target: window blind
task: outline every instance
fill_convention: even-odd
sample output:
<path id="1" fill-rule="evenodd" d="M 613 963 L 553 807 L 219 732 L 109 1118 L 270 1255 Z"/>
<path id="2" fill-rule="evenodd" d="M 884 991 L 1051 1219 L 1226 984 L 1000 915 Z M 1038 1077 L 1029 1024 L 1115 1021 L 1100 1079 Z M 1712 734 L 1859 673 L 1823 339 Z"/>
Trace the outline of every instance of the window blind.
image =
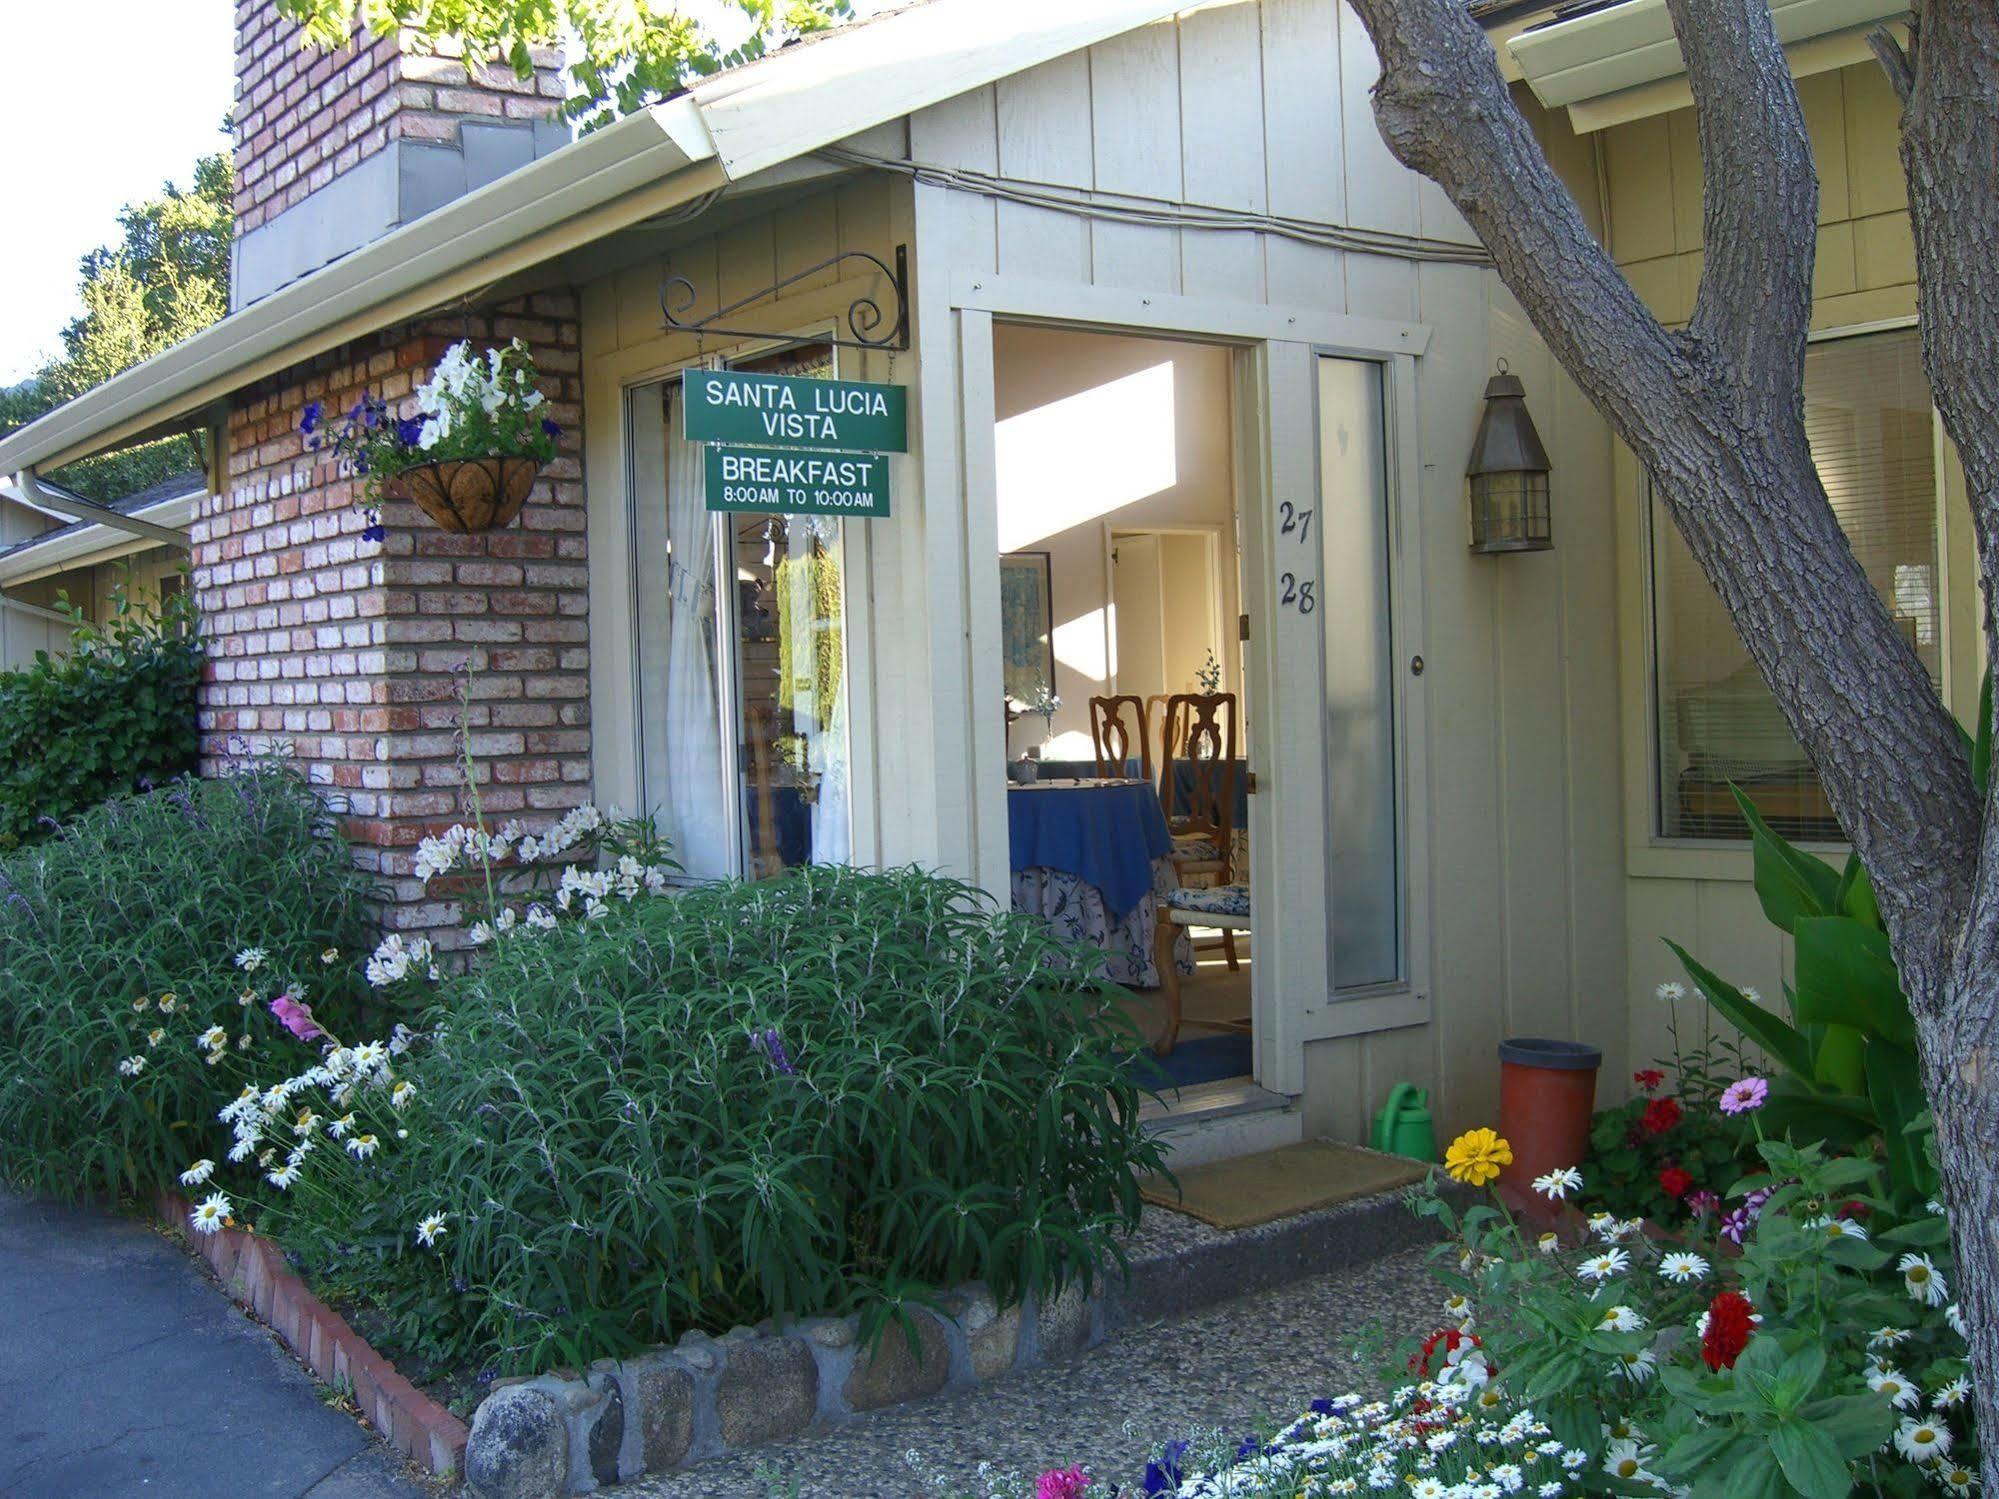
<path id="1" fill-rule="evenodd" d="M 1839 840 L 1841 833 L 1809 761 L 1795 741 L 1721 605 L 1661 505 L 1654 503 L 1651 523 L 1658 767 L 1658 832 L 1667 837 L 1741 839 L 1747 832 L 1727 788 L 1737 783 L 1776 830 L 1790 838 Z M 1900 330 L 1813 343 L 1806 354 L 1805 426 L 1815 465 L 1855 555 L 1935 681 L 1941 671 L 1936 485 L 1932 411 L 1917 332 Z"/>

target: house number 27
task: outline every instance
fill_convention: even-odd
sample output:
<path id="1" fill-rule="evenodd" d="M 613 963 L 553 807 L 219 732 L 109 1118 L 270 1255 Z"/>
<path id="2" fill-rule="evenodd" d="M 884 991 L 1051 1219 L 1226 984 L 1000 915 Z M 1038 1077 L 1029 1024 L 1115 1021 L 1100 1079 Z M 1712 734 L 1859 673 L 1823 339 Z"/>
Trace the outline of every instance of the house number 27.
<path id="1" fill-rule="evenodd" d="M 1279 574 L 1280 606 L 1293 609 L 1303 616 L 1313 613 L 1317 607 L 1316 582 L 1310 579 L 1301 580 L 1294 572 L 1286 571 Z M 1280 503 L 1280 535 L 1293 537 L 1301 544 L 1309 544 L 1309 536 L 1315 512 L 1313 508 L 1299 507 L 1287 500 Z"/>

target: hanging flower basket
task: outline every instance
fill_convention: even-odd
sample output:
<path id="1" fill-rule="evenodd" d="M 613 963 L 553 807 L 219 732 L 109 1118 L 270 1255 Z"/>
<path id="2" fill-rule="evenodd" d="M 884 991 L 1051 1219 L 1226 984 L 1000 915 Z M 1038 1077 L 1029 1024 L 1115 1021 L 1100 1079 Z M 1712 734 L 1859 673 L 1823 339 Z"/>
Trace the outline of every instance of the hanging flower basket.
<path id="1" fill-rule="evenodd" d="M 493 456 L 418 463 L 400 472 L 391 483 L 424 511 L 439 528 L 465 534 L 505 528 L 518 517 L 541 471 L 541 462 L 527 456 Z"/>
<path id="2" fill-rule="evenodd" d="M 306 405 L 299 425 L 307 452 L 327 451 L 364 484 L 368 499 L 385 494 L 414 501 L 442 530 L 472 534 L 506 527 L 518 517 L 542 469 L 555 458 L 562 429 L 549 415 L 532 354 L 520 339 L 476 354 L 465 340 L 449 346 L 430 377 L 413 390 L 415 414 L 397 417 L 382 397 L 364 393 L 344 417 L 329 424 L 321 401 Z M 386 535 L 377 508 L 368 507 L 362 540 L 380 543 Z"/>

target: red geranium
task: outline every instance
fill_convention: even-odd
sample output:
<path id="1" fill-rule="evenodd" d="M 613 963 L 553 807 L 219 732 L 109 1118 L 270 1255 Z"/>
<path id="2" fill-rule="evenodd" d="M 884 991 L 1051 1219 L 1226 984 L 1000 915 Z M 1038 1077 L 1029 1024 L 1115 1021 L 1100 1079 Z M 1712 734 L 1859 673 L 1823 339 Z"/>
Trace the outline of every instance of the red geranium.
<path id="1" fill-rule="evenodd" d="M 1708 1310 L 1705 1329 L 1702 1335 L 1702 1357 L 1712 1371 L 1733 1367 L 1746 1346 L 1753 1329 L 1751 1302 L 1737 1292 L 1725 1291 L 1715 1297 Z"/>
<path id="2" fill-rule="evenodd" d="M 1682 1109 L 1677 1100 L 1671 1097 L 1654 1098 L 1646 1107 L 1641 1117 L 1641 1122 L 1646 1131 L 1654 1135 L 1661 1134 L 1675 1127 L 1682 1120 Z"/>
<path id="3" fill-rule="evenodd" d="M 1658 1069 L 1643 1069 L 1633 1074 L 1633 1081 L 1642 1087 L 1648 1094 L 1654 1092 L 1664 1082 L 1664 1072 Z"/>
<path id="4" fill-rule="evenodd" d="M 1658 1183 L 1662 1191 L 1669 1197 L 1675 1200 L 1682 1198 L 1695 1183 L 1692 1174 L 1677 1165 L 1669 1164 L 1658 1172 Z"/>

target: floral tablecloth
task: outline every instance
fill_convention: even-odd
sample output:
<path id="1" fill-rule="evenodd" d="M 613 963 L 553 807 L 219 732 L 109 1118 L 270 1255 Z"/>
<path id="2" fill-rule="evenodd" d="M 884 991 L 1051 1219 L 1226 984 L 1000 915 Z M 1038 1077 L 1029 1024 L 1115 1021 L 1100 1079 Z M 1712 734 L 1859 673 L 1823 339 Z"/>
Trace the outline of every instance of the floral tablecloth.
<path id="1" fill-rule="evenodd" d="M 1158 913 L 1157 894 L 1173 889 L 1178 883 L 1170 858 L 1153 859 L 1153 892 L 1142 896 L 1121 918 L 1109 914 L 1102 892 L 1086 881 L 1066 871 L 1038 866 L 1015 871 L 1011 878 L 1011 898 L 1014 911 L 1041 915 L 1063 936 L 1105 949 L 1102 977 L 1133 988 L 1157 988 L 1163 981 L 1156 959 L 1154 936 Z M 1176 967 L 1184 977 L 1195 972 L 1191 940 L 1185 926 L 1177 930 L 1174 951 Z"/>

